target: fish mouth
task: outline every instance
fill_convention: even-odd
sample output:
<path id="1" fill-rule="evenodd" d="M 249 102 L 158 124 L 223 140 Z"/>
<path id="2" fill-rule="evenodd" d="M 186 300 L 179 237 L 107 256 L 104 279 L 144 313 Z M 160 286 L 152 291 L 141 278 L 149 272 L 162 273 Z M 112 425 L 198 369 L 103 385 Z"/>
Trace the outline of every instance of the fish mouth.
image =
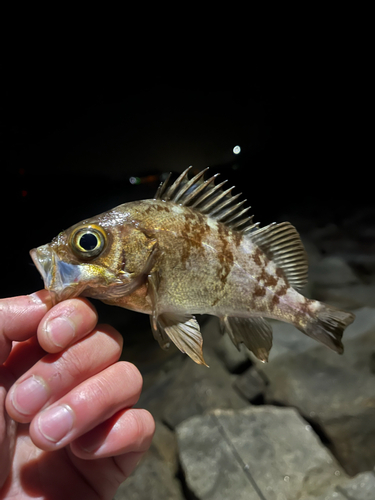
<path id="1" fill-rule="evenodd" d="M 67 263 L 59 259 L 58 255 L 46 244 L 30 251 L 31 258 L 43 279 L 45 288 L 51 293 L 53 304 L 69 298 L 77 296 L 81 293 L 84 287 L 79 281 L 80 277 L 80 266 Z"/>

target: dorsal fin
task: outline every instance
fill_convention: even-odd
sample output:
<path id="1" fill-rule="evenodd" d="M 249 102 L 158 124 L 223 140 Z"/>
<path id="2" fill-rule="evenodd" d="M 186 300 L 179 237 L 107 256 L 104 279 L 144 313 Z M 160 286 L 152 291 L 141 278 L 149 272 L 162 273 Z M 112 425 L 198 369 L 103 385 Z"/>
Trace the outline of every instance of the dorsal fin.
<path id="1" fill-rule="evenodd" d="M 235 203 L 240 195 L 231 196 L 231 192 L 234 187 L 225 190 L 221 189 L 227 180 L 215 186 L 214 182 L 219 173 L 204 181 L 204 174 L 209 168 L 203 170 L 189 180 L 188 177 L 189 167 L 172 183 L 170 183 L 171 173 L 158 189 L 154 199 L 168 201 L 190 207 L 224 224 L 232 229 L 240 231 L 258 245 L 270 260 L 274 261 L 277 266 L 282 269 L 290 285 L 296 289 L 300 289 L 307 283 L 308 271 L 307 255 L 297 230 L 288 222 L 278 224 L 274 223 L 262 228 L 258 227 L 259 223 L 253 224 L 253 216 L 246 216 L 249 208 L 242 208 L 246 200 Z"/>
<path id="2" fill-rule="evenodd" d="M 214 181 L 219 174 L 213 176 L 206 180 L 203 177 L 208 168 L 203 170 L 189 180 L 188 173 L 191 167 L 189 167 L 170 185 L 170 175 L 159 187 L 155 196 L 155 199 L 173 202 L 183 206 L 191 207 L 201 213 L 207 215 L 233 229 L 241 231 L 250 231 L 257 226 L 252 222 L 253 216 L 248 216 L 247 213 L 250 207 L 246 208 L 243 207 L 245 200 L 235 204 L 240 194 L 232 196 L 231 192 L 234 187 L 224 190 L 222 188 L 227 181 L 226 180 L 216 186 Z"/>
<path id="3" fill-rule="evenodd" d="M 248 234 L 252 241 L 256 243 L 264 252 L 270 260 L 274 261 L 277 266 L 282 269 L 289 283 L 293 288 L 298 289 L 302 288 L 307 282 L 308 274 L 308 264 L 307 255 L 297 230 L 288 222 L 284 222 L 278 224 L 274 223 L 262 228 L 249 232 Z"/>

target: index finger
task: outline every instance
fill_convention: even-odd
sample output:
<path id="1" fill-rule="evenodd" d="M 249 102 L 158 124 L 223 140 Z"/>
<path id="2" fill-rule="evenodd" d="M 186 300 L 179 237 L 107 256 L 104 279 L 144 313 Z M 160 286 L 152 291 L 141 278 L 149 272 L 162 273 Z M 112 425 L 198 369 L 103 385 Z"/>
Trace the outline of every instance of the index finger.
<path id="1" fill-rule="evenodd" d="M 49 291 L 42 290 L 27 296 L 21 296 L 3 299 L 0 300 L 0 363 L 3 363 L 7 358 L 10 352 L 13 341 L 23 341 L 35 335 L 37 330 L 38 324 L 46 313 L 52 306 Z"/>

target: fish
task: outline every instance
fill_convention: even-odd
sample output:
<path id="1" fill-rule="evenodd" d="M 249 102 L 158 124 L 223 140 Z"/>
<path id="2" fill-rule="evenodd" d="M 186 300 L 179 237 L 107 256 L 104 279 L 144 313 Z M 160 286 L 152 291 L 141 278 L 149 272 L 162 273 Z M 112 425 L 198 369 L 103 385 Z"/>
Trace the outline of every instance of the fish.
<path id="1" fill-rule="evenodd" d="M 267 362 L 272 344 L 272 328 L 267 318 L 288 322 L 306 335 L 318 341 L 339 354 L 343 352 L 342 336 L 345 328 L 354 321 L 354 314 L 306 297 L 301 292 L 308 279 L 308 264 L 306 252 L 296 228 L 288 222 L 274 223 L 261 227 L 248 214 L 249 207 L 244 207 L 247 200 L 239 200 L 241 194 L 232 195 L 233 188 L 223 188 L 226 181 L 216 184 L 217 174 L 205 179 L 207 167 L 189 179 L 190 166 L 172 183 L 171 174 L 160 185 L 154 198 L 125 203 L 99 215 L 84 220 L 61 232 L 49 243 L 30 250 L 31 258 L 41 275 L 54 303 L 78 296 L 96 298 L 106 303 L 149 315 L 153 335 L 163 349 L 167 349 L 172 342 L 198 364 L 206 365 L 203 354 L 203 340 L 195 314 L 207 314 L 220 318 L 221 331 L 227 333 L 237 348 L 243 343 L 260 361 Z"/>

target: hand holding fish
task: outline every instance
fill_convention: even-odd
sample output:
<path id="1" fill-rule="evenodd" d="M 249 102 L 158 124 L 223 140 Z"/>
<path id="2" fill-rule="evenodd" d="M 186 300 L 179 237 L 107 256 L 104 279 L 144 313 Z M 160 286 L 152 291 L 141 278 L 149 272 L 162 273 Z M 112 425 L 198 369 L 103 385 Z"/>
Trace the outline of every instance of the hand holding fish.
<path id="1" fill-rule="evenodd" d="M 131 473 L 151 442 L 154 430 L 153 417 L 145 410 L 131 408 L 138 399 L 142 385 L 141 375 L 132 364 L 118 361 L 122 346 L 122 336 L 109 325 L 96 325 L 97 315 L 92 305 L 85 299 L 69 299 L 52 307 L 49 292 L 43 291 L 31 295 L 0 300 L 0 499 L 37 497 L 79 499 L 112 498 L 119 484 Z"/>

